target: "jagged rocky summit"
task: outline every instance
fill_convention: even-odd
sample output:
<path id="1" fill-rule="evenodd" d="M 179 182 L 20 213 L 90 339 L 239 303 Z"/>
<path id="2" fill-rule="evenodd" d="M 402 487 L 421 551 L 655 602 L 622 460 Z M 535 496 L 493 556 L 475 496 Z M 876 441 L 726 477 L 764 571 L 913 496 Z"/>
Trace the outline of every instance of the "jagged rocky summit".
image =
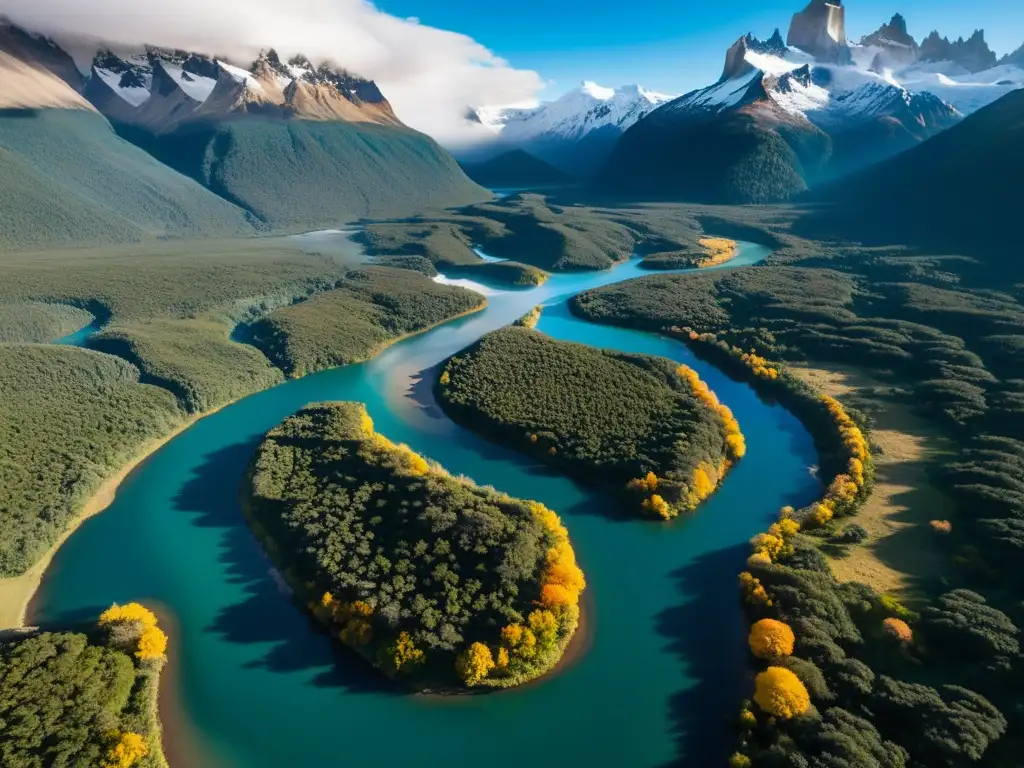
<path id="1" fill-rule="evenodd" d="M 793 16 L 787 38 L 787 44 L 800 49 L 814 56 L 818 61 L 840 64 L 846 64 L 852 61 L 846 35 L 845 10 L 841 0 L 811 0 L 807 7 Z"/>
<path id="2" fill-rule="evenodd" d="M 0 24 L 0 124 L 0 194 L 13 194 L 19 203 L 8 232 L 0 233 L 0 249 L 11 247 L 134 241 L 155 237 L 230 235 L 261 229 L 308 230 L 338 225 L 355 219 L 407 216 L 430 207 L 459 206 L 488 199 L 489 194 L 464 174 L 452 156 L 432 139 L 402 124 L 377 85 L 329 62 L 314 64 L 300 54 L 286 61 L 269 48 L 245 66 L 198 52 L 139 45 L 131 49 L 98 46 L 82 73 L 61 43 L 4 21 Z"/>

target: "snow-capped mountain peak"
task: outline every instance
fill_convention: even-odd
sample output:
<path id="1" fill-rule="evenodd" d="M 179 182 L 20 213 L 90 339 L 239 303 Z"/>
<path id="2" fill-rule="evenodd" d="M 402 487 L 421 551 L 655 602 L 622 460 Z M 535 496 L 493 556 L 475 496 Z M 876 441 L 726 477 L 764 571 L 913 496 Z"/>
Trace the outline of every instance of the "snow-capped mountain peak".
<path id="1" fill-rule="evenodd" d="M 616 88 L 604 87 L 592 81 L 584 81 L 580 87 L 556 99 L 533 108 L 518 108 L 506 109 L 482 108 L 477 110 L 477 114 L 483 124 L 510 142 L 527 142 L 542 138 L 579 139 L 593 131 L 608 127 L 623 131 L 652 110 L 673 97 L 648 90 L 638 85 L 628 85 Z"/>
<path id="2" fill-rule="evenodd" d="M 484 107 L 472 110 L 468 119 L 486 126 L 492 137 L 491 144 L 494 149 L 520 148 L 534 154 L 570 174 L 586 175 L 602 161 L 618 136 L 655 109 L 673 98 L 635 84 L 611 88 L 592 81 L 584 81 L 580 86 L 551 101 L 529 108 L 502 108 Z"/>
<path id="3" fill-rule="evenodd" d="M 615 89 L 603 87 L 592 81 L 584 81 L 581 86 L 580 90 L 585 94 L 599 100 L 609 100 L 613 98 L 615 94 Z"/>

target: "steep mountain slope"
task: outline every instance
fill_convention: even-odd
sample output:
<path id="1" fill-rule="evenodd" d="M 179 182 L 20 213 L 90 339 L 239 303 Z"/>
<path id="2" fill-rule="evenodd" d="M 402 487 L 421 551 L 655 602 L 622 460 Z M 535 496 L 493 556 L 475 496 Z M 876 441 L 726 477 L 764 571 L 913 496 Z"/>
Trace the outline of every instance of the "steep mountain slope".
<path id="1" fill-rule="evenodd" d="M 624 134 L 594 182 L 604 192 L 660 198 L 698 200 L 715 203 L 761 203 L 787 199 L 807 189 L 806 177 L 818 174 L 831 152 L 831 139 L 802 115 L 788 112 L 768 96 L 768 88 L 778 81 L 755 69 L 742 75 L 685 96 L 659 108 Z M 790 75 L 782 75 L 782 88 L 789 89 Z"/>
<path id="2" fill-rule="evenodd" d="M 203 183 L 207 188 L 246 209 L 267 226 L 293 229 L 329 226 L 365 217 L 381 218 L 409 215 L 431 208 L 455 206 L 489 199 L 491 194 L 468 179 L 453 158 L 430 138 L 408 128 L 334 121 L 285 120 L 255 115 L 240 119 L 190 122 L 170 133 L 151 137 L 146 145 L 158 159 Z"/>
<path id="3" fill-rule="evenodd" d="M 962 115 L 929 93 L 911 93 L 882 75 L 846 65 L 826 64 L 782 44 L 779 32 L 763 43 L 750 35 L 742 37 L 728 50 L 722 78 L 713 86 L 695 91 L 659 108 L 624 135 L 597 179 L 604 190 L 721 202 L 770 202 L 788 199 L 825 179 L 840 176 L 903 151 L 956 123 Z M 832 58 L 840 55 L 823 43 Z M 811 35 L 806 27 L 800 34 Z"/>
<path id="4" fill-rule="evenodd" d="M 592 82 L 585 82 L 581 87 L 565 94 L 558 99 L 531 109 L 479 109 L 472 115 L 498 137 L 487 145 L 492 153 L 503 148 L 520 148 L 573 176 L 586 177 L 593 173 L 609 153 L 620 136 L 635 123 L 671 98 L 634 85 L 613 89 L 600 86 Z"/>
<path id="5" fill-rule="evenodd" d="M 117 136 L 106 119 L 49 68 L 54 65 L 60 72 L 63 60 L 48 41 L 29 37 L 34 43 L 26 46 L 24 34 L 0 25 L 0 165 L 0 208 L 3 212 L 3 225 L 0 229 L 0 251 L 131 241 L 171 236 L 228 235 L 252 231 L 243 212 Z M 36 56 L 36 51 L 48 52 L 47 56 Z"/>
<path id="6" fill-rule="evenodd" d="M 403 216 L 423 210 L 482 201 L 490 195 L 467 178 L 452 157 L 431 139 L 403 125 L 375 84 L 327 64 L 316 67 L 301 55 L 284 64 L 273 50 L 267 50 L 246 69 L 196 53 L 151 48 L 125 59 L 103 50 L 96 56 L 86 90 L 93 103 L 113 120 L 120 133 L 162 161 L 252 214 L 262 225 L 292 229 L 331 226 L 357 218 Z"/>
<path id="7" fill-rule="evenodd" d="M 569 176 L 553 166 L 531 155 L 523 150 L 511 150 L 487 161 L 476 163 L 462 163 L 463 169 L 470 178 L 479 184 L 492 189 L 538 187 L 565 184 L 571 180 Z"/>
<path id="8" fill-rule="evenodd" d="M 821 190 L 816 197 L 833 204 L 812 214 L 807 223 L 818 231 L 840 231 L 857 239 L 920 243 L 945 249 L 970 246 L 974 251 L 1010 271 L 1006 247 L 1020 250 L 1020 195 L 1015 185 L 1024 175 L 1024 94 L 1020 89 L 965 119 L 962 123 L 899 156 L 839 184 Z"/>

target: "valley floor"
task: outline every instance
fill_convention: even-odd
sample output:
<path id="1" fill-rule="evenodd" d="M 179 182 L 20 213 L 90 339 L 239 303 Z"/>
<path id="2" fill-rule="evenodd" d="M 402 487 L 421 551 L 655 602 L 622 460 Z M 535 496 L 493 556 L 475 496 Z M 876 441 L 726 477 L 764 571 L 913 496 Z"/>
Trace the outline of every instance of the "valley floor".
<path id="1" fill-rule="evenodd" d="M 949 520 L 955 515 L 955 504 L 930 481 L 929 467 L 951 455 L 951 448 L 939 430 L 911 411 L 906 405 L 884 395 L 891 385 L 849 366 L 809 364 L 790 366 L 794 374 L 824 393 L 855 405 L 870 415 L 874 422 L 871 436 L 875 460 L 876 483 L 872 494 L 858 512 L 854 521 L 868 530 L 869 538 L 865 545 L 848 549 L 841 557 L 830 557 L 830 564 L 837 580 L 869 584 L 880 592 L 894 594 L 911 603 L 918 603 L 927 597 L 921 582 L 935 583 L 948 569 L 948 559 L 937 547 L 936 534 L 928 523 L 933 520 Z"/>

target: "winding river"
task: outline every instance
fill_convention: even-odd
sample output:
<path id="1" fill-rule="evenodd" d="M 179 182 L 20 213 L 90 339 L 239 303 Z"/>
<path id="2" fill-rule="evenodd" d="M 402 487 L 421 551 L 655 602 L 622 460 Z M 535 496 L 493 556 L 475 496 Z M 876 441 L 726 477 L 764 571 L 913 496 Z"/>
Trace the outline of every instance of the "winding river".
<path id="1" fill-rule="evenodd" d="M 480 287 L 489 296 L 486 310 L 399 343 L 368 363 L 330 370 L 257 393 L 200 421 L 164 446 L 126 479 L 110 509 L 84 523 L 59 552 L 33 605 L 38 622 L 92 618 L 113 601 L 143 600 L 162 605 L 173 618 L 171 686 L 180 711 L 167 713 L 168 737 L 194 747 L 179 766 L 442 766 L 449 768 L 575 765 L 608 766 L 721 765 L 745 677 L 744 630 L 735 587 L 751 536 L 767 527 L 783 504 L 807 503 L 819 488 L 808 470 L 817 460 L 810 437 L 791 415 L 694 358 L 682 344 L 652 335 L 593 325 L 570 316 L 566 301 L 582 290 L 644 274 L 633 261 L 608 272 L 555 275 L 542 287 L 514 292 Z M 309 402 L 328 399 L 365 401 L 380 432 L 460 473 L 518 496 L 539 500 L 561 513 L 588 579 L 585 637 L 576 657 L 555 676 L 519 690 L 489 695 L 446 698 L 407 695 L 382 685 L 377 674 L 342 656 L 288 600 L 240 515 L 237 490 L 246 464 L 263 432 Z M 489 331 L 507 324 L 538 304 L 546 305 L 538 329 L 554 337 L 607 348 L 663 355 L 693 366 L 738 416 L 750 449 L 717 494 L 692 517 L 667 524 L 612 519 L 602 493 L 559 477 L 517 454 L 495 447 L 449 422 L 431 400 L 432 367 Z M 732 266 L 756 263 L 767 249 L 746 243 Z"/>

